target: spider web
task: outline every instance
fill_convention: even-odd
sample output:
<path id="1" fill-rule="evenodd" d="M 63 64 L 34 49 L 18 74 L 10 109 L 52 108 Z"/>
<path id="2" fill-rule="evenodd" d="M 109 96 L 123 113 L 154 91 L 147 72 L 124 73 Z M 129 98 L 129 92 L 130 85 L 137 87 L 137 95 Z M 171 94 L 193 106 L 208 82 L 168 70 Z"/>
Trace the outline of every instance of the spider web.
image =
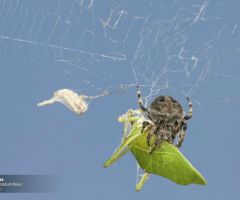
<path id="1" fill-rule="evenodd" d="M 0 0 L 0 11 L 1 20 L 0 28 L 0 62 L 8 61 L 17 62 L 25 61 L 30 62 L 49 62 L 55 64 L 60 63 L 62 67 L 62 72 L 73 76 L 77 73 L 82 89 L 93 89 L 134 86 L 135 82 L 144 85 L 145 95 L 147 100 L 160 93 L 171 93 L 175 96 L 189 96 L 200 105 L 209 103 L 239 101 L 239 97 L 234 94 L 221 93 L 217 98 L 210 95 L 207 96 L 203 93 L 211 89 L 214 93 L 215 82 L 222 82 L 239 84 L 240 77 L 237 57 L 239 53 L 238 24 L 233 14 L 227 15 L 221 12 L 225 9 L 230 13 L 232 8 L 230 2 L 224 4 L 219 1 L 212 3 L 207 0 L 196 3 L 192 1 L 148 1 L 139 1 L 137 5 L 132 1 L 106 1 L 104 6 L 99 2 L 93 0 L 87 1 L 64 1 L 60 0 L 52 1 L 32 1 Z"/>
<path id="2" fill-rule="evenodd" d="M 60 70 L 65 75 L 78 80 L 80 88 L 76 86 L 77 90 L 82 90 L 96 94 L 107 88 L 111 91 L 127 90 L 139 83 L 144 97 L 146 105 L 154 97 L 159 94 L 169 94 L 180 100 L 189 95 L 196 107 L 219 103 L 223 104 L 239 101 L 240 97 L 235 88 L 240 83 L 239 56 L 240 52 L 239 37 L 239 29 L 236 6 L 232 1 L 212 1 L 207 0 L 197 1 L 190 0 L 160 1 L 151 0 L 147 1 L 120 1 L 116 0 L 108 1 L 80 0 L 54 0 L 50 2 L 46 0 L 0 0 L 0 62 L 22 63 L 34 63 L 38 62 L 50 64 L 56 71 Z"/>

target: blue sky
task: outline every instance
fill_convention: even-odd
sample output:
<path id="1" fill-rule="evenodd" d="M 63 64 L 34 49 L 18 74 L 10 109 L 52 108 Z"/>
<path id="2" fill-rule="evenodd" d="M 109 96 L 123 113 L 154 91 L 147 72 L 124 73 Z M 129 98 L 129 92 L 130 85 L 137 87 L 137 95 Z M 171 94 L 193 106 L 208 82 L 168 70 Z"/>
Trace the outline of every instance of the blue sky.
<path id="1" fill-rule="evenodd" d="M 238 186 L 240 162 L 238 145 L 239 137 L 239 88 L 240 84 L 239 39 L 239 2 L 234 0 L 200 1 L 187 0 L 181 1 L 126 1 L 72 1 L 2 0 L 0 4 L 0 85 L 1 89 L 0 118 L 1 122 L 0 129 L 1 138 L 0 153 L 1 162 L 0 174 L 56 174 L 62 177 L 63 192 L 58 194 L 0 194 L 5 199 L 116 199 L 197 199 L 235 199 L 238 195 Z M 202 174 L 209 183 L 205 186 L 192 185 L 181 186 L 161 177 L 152 175 L 141 192 L 135 192 L 136 172 L 136 162 L 131 154 L 126 155 L 114 165 L 106 169 L 101 166 L 121 141 L 122 125 L 117 122 L 117 117 L 131 108 L 137 108 L 136 90 L 134 86 L 137 82 L 142 85 L 141 89 L 147 105 L 155 96 L 163 94 L 173 96 L 180 101 L 187 111 L 186 95 L 190 96 L 193 102 L 193 116 L 188 125 L 187 135 L 181 151 Z M 55 90 L 68 88 L 85 95 L 96 95 L 107 89 L 112 95 L 93 100 L 89 106 L 89 110 L 81 117 L 77 116 L 62 105 L 56 104 L 46 107 L 36 107 L 40 101 L 51 98 Z"/>

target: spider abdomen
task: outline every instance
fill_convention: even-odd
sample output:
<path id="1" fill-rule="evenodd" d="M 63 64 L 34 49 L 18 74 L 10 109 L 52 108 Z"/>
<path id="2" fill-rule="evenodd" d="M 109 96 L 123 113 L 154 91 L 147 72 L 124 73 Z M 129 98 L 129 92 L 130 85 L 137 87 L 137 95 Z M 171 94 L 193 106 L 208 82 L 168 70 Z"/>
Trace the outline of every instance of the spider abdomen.
<path id="1" fill-rule="evenodd" d="M 152 101 L 148 108 L 150 116 L 155 122 L 155 120 L 157 121 L 159 120 L 166 121 L 169 123 L 175 123 L 175 121 L 181 121 L 184 116 L 184 114 L 183 109 L 181 105 L 177 100 L 172 97 L 168 96 L 158 96 Z"/>

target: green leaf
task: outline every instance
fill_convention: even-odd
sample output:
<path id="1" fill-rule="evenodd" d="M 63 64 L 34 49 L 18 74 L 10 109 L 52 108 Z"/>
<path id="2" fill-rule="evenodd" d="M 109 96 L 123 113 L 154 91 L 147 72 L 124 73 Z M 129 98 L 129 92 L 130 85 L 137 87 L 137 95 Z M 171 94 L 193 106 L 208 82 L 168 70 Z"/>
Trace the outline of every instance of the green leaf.
<path id="1" fill-rule="evenodd" d="M 196 184 L 206 185 L 206 181 L 202 175 L 192 165 L 175 146 L 172 145 L 167 142 L 163 142 L 160 147 L 150 154 L 151 148 L 147 144 L 147 132 L 141 134 L 142 127 L 141 123 L 136 122 L 133 125 L 128 137 L 125 138 L 123 142 L 108 160 L 104 163 L 104 167 L 107 167 L 111 165 L 129 151 L 131 151 L 138 163 L 141 168 L 145 171 L 144 175 L 140 181 L 136 186 L 136 190 L 139 191 L 143 186 L 145 182 L 148 178 L 150 174 L 155 174 L 169 179 L 176 183 L 183 185 L 187 185 L 191 183 Z M 154 143 L 154 136 L 151 143 Z"/>
<path id="2" fill-rule="evenodd" d="M 187 185 L 192 183 L 197 184 L 205 185 L 206 181 L 202 175 L 192 165 L 183 155 L 176 147 L 166 142 L 162 143 L 159 149 L 156 149 L 153 153 L 149 154 L 151 148 L 147 144 L 146 137 L 148 133 L 144 133 L 133 141 L 130 145 L 130 149 L 132 153 L 136 159 L 140 167 L 149 173 L 159 175 L 167 178 L 179 184 L 183 185 Z"/>

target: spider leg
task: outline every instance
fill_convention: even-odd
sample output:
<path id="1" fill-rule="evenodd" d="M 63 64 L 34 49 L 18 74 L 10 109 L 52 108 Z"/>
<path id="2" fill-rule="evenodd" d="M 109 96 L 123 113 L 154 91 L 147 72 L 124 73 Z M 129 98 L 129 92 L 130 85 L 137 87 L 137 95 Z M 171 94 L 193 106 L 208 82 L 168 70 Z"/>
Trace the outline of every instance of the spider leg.
<path id="1" fill-rule="evenodd" d="M 190 120 L 188 119 L 192 118 L 192 114 L 193 108 L 192 107 L 192 103 L 189 97 L 186 97 L 186 98 L 188 101 L 189 109 L 188 113 L 184 118 L 184 120 Z"/>
<path id="2" fill-rule="evenodd" d="M 152 137 L 154 134 L 154 133 L 153 129 L 151 129 L 148 134 L 147 137 L 147 145 L 150 146 L 150 142 Z"/>
<path id="3" fill-rule="evenodd" d="M 139 85 L 138 83 L 136 87 L 137 87 L 137 95 L 139 107 L 140 107 L 142 111 L 148 113 L 148 112 L 147 108 L 143 105 L 143 102 L 140 90 Z"/>
<path id="4" fill-rule="evenodd" d="M 188 114 L 186 115 L 181 123 L 180 127 L 180 131 L 178 135 L 178 143 L 175 145 L 179 148 L 180 148 L 184 140 L 186 133 L 187 127 L 186 120 L 188 120 L 192 118 L 192 111 L 193 113 L 192 103 L 189 97 L 186 97 L 187 101 L 188 99 L 189 109 Z"/>
<path id="5" fill-rule="evenodd" d="M 156 137 L 154 146 L 149 153 L 150 154 L 152 154 L 158 147 L 159 149 L 159 147 L 163 141 L 162 134 L 161 132 L 161 134 L 157 134 Z"/>
<path id="6" fill-rule="evenodd" d="M 178 140 L 179 140 L 176 146 L 176 147 L 180 148 L 184 140 L 186 134 L 185 131 L 181 130 L 178 136 Z"/>
<path id="7" fill-rule="evenodd" d="M 180 127 L 178 122 L 176 121 L 175 121 L 172 131 L 172 136 L 171 134 L 172 138 L 172 142 L 174 142 L 175 139 L 177 134 L 179 131 Z"/>
<path id="8" fill-rule="evenodd" d="M 139 86 L 139 84 L 136 85 L 137 89 L 137 92 L 138 104 L 142 112 L 146 113 L 147 117 L 152 121 L 153 121 L 150 116 L 150 114 L 148 110 L 143 104 L 143 102 Z"/>
<path id="9" fill-rule="evenodd" d="M 178 144 L 177 142 L 176 147 L 180 148 L 184 140 L 186 133 L 187 128 L 187 124 L 184 122 L 182 122 L 181 125 L 181 129 L 178 135 Z"/>
<path id="10" fill-rule="evenodd" d="M 167 137 L 168 138 L 166 133 L 164 136 L 164 132 L 162 131 L 158 131 L 162 128 L 164 128 L 165 124 L 165 122 L 163 121 L 157 121 L 155 126 L 154 127 L 151 131 L 152 131 L 152 135 L 155 134 L 156 136 L 154 146 L 150 152 L 149 154 L 150 154 L 155 151 L 156 147 L 157 149 L 163 141 L 165 136 L 166 138 Z M 151 138 L 148 140 L 150 141 Z M 151 137 L 152 137 L 153 136 L 148 136 Z"/>
<path id="11" fill-rule="evenodd" d="M 154 131 L 152 127 L 152 124 L 150 122 L 146 121 L 144 121 L 142 127 L 141 133 L 142 133 L 148 130 L 147 141 L 148 146 L 150 146 L 150 142 L 151 138 L 153 135 Z"/>
<path id="12" fill-rule="evenodd" d="M 151 123 L 147 121 L 143 121 L 142 126 L 142 128 L 141 133 L 142 133 L 148 130 L 152 125 Z"/>

